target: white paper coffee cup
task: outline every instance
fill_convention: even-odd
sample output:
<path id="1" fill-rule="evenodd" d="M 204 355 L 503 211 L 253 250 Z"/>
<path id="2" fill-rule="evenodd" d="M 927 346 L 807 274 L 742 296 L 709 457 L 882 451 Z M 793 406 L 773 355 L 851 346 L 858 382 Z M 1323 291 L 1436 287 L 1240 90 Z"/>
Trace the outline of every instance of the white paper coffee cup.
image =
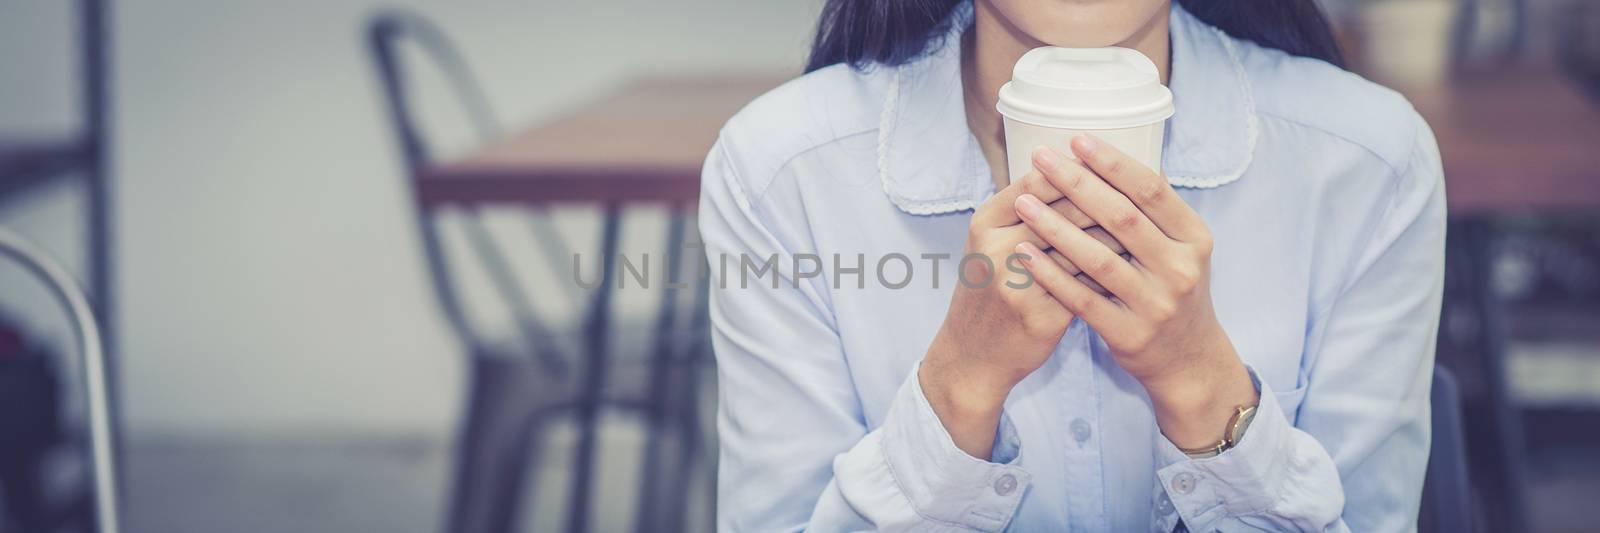
<path id="1" fill-rule="evenodd" d="M 1069 158 L 1074 158 L 1069 146 L 1071 139 L 1082 133 L 1090 133 L 1121 150 L 1152 169 L 1159 171 L 1166 121 L 1174 112 L 1171 91 L 1161 83 L 1157 67 L 1139 51 L 1121 47 L 1089 48 L 1040 47 L 1027 52 L 1014 67 L 1012 80 L 1000 88 L 997 110 L 1003 115 L 1009 178 L 1013 183 L 1032 169 L 1031 154 L 1037 146 L 1049 146 Z"/>

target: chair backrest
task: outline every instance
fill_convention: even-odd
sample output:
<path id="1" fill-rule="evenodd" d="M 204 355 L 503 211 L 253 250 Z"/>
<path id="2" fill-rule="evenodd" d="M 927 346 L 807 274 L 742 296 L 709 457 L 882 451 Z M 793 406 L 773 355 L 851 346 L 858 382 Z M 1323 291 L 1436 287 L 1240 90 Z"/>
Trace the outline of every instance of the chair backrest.
<path id="1" fill-rule="evenodd" d="M 400 59 L 402 42 L 411 42 L 441 70 L 481 141 L 487 141 L 500 135 L 501 129 L 485 94 L 457 49 L 445 33 L 426 18 L 413 11 L 391 8 L 377 13 L 369 20 L 366 31 L 369 49 L 379 73 L 392 121 L 408 164 L 413 171 L 428 162 L 431 155 L 426 138 L 422 134 L 408 97 L 406 72 Z"/>
<path id="2" fill-rule="evenodd" d="M 1432 443 L 1427 468 L 1419 523 L 1424 530 L 1443 532 L 1472 532 L 1471 488 L 1466 458 L 1465 437 L 1459 387 L 1452 374 L 1445 367 L 1437 366 L 1434 371 L 1431 396 L 1432 418 Z"/>
<path id="3" fill-rule="evenodd" d="M 397 141 L 403 152 L 410 184 L 431 161 L 432 153 L 419 125 L 406 84 L 406 72 L 401 61 L 402 43 L 413 43 L 442 73 L 482 143 L 499 137 L 502 132 L 487 99 L 464 60 L 445 33 L 422 16 L 409 10 L 387 9 L 374 14 L 366 26 L 367 44 L 378 74 Z M 560 355 L 562 340 L 551 333 L 530 303 L 529 294 L 516 277 L 516 270 L 482 221 L 474 207 L 462 208 L 461 227 L 466 241 L 493 286 L 515 318 L 525 346 L 555 375 L 564 375 L 568 364 Z M 427 209 L 418 207 L 417 217 L 435 296 L 457 336 L 475 355 L 491 352 L 474 331 L 451 282 L 451 271 L 441 244 L 440 231 Z M 549 222 L 535 212 L 530 224 L 546 262 L 554 268 L 567 247 Z"/>
<path id="4" fill-rule="evenodd" d="M 69 271 L 36 246 L 10 231 L 0 228 L 0 256 L 15 260 L 44 283 L 51 293 L 66 309 L 76 331 L 89 421 L 90 453 L 96 526 L 99 533 L 115 533 L 119 531 L 117 467 L 115 461 L 113 426 L 111 422 L 110 392 L 106 376 L 106 362 L 99 329 L 93 309 Z"/>

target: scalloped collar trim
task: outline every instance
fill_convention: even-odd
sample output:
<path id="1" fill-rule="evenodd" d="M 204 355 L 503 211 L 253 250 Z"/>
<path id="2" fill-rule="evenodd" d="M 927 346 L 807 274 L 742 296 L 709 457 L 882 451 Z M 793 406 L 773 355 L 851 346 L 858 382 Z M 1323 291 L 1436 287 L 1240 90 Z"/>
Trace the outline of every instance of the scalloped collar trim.
<path id="1" fill-rule="evenodd" d="M 921 59 L 890 69 L 878 131 L 877 170 L 886 195 L 900 210 L 917 215 L 932 215 L 972 209 L 995 192 L 981 151 L 966 125 L 959 65 L 961 32 L 971 25 L 971 4 L 963 3 L 952 15 L 950 29 L 934 51 Z M 1219 30 L 1203 23 L 1175 4 L 1172 9 L 1171 37 L 1173 52 L 1172 88 L 1177 111 L 1169 123 L 1162 163 L 1174 187 L 1215 188 L 1238 180 L 1250 165 L 1258 133 L 1257 118 L 1251 89 L 1234 40 Z"/>

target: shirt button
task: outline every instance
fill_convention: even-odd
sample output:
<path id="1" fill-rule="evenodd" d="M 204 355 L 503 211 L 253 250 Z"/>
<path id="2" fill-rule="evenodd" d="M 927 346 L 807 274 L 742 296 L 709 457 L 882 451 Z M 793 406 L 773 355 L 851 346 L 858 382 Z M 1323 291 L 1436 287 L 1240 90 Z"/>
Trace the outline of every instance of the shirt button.
<path id="1" fill-rule="evenodd" d="M 1171 479 L 1171 488 L 1179 494 L 1189 494 L 1194 490 L 1197 480 L 1190 472 L 1180 472 Z"/>
<path id="2" fill-rule="evenodd" d="M 1077 442 L 1082 443 L 1088 440 L 1092 435 L 1092 429 L 1090 424 L 1081 417 L 1072 421 L 1070 428 L 1074 438 Z"/>
<path id="3" fill-rule="evenodd" d="M 1171 500 L 1165 492 L 1162 492 L 1159 497 L 1156 508 L 1157 513 L 1161 516 L 1166 516 L 1171 514 L 1175 509 Z"/>
<path id="4" fill-rule="evenodd" d="M 994 489 L 997 495 L 1002 496 L 1008 496 L 1016 490 L 1018 483 L 1014 475 L 1010 474 L 1005 474 L 996 480 L 994 484 Z"/>

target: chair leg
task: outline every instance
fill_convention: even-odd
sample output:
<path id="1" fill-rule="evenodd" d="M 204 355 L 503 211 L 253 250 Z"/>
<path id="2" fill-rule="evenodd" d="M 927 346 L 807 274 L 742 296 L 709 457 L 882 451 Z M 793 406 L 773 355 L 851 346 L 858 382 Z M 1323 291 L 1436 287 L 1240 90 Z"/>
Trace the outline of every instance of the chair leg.
<path id="1" fill-rule="evenodd" d="M 489 484 L 486 478 L 492 474 L 483 469 L 480 459 L 488 443 L 489 416 L 483 411 L 495 402 L 486 397 L 487 393 L 479 389 L 477 374 L 478 370 L 474 367 L 468 386 L 471 395 L 467 401 L 466 420 L 455 444 L 450 508 L 443 529 L 447 533 L 482 533 L 483 498 L 478 497 L 487 491 L 482 488 Z"/>
<path id="2" fill-rule="evenodd" d="M 530 414 L 520 445 L 516 448 L 521 452 L 507 457 L 505 479 L 496 502 L 498 511 L 492 518 L 493 532 L 523 531 L 527 526 L 517 527 L 522 502 L 537 501 L 543 453 L 547 444 L 546 437 L 552 418 L 563 413 L 559 410 L 553 409 Z"/>
<path id="3" fill-rule="evenodd" d="M 543 442 L 542 436 L 537 427 L 527 427 L 512 441 L 513 445 L 501 451 L 500 474 L 497 478 L 496 488 L 490 496 L 493 502 L 492 511 L 486 518 L 488 531 L 496 533 L 509 533 L 518 519 L 521 502 L 527 501 L 538 481 L 538 475 L 529 476 L 530 465 L 538 466 Z"/>
<path id="4" fill-rule="evenodd" d="M 571 504 L 569 509 L 566 531 L 570 533 L 586 533 L 589 529 L 589 512 L 592 480 L 598 436 L 597 418 L 608 367 L 608 323 L 610 304 L 610 292 L 613 281 L 621 220 L 620 206 L 613 204 L 606 207 L 601 249 L 602 272 L 599 285 L 595 290 L 586 329 L 587 352 L 584 359 L 583 384 L 578 391 L 579 399 L 578 411 L 579 435 L 576 463 L 571 486 Z"/>
<path id="5" fill-rule="evenodd" d="M 531 414 L 540 406 L 541 384 L 538 367 L 526 360 L 474 356 L 469 385 L 470 394 L 465 425 L 457 443 L 451 507 L 445 529 L 446 533 L 502 533 L 510 530 L 520 500 L 530 445 L 539 443 L 530 428 Z"/>
<path id="6" fill-rule="evenodd" d="M 693 359 L 679 362 L 674 369 L 675 396 L 672 415 L 677 433 L 677 446 L 672 473 L 667 479 L 675 480 L 686 489 L 672 492 L 671 502 L 663 506 L 660 523 L 672 531 L 685 531 L 686 510 L 690 500 L 687 486 L 697 467 L 701 465 L 705 456 L 706 442 L 702 433 L 699 412 L 699 401 L 698 373 L 700 369 Z M 714 486 L 715 474 L 710 477 Z"/>
<path id="7" fill-rule="evenodd" d="M 1492 452 L 1499 468 L 1495 475 L 1500 482 L 1492 485 L 1500 487 L 1503 506 L 1497 529 L 1521 529 L 1528 526 L 1524 441 L 1525 437 L 1520 409 L 1511 396 L 1509 378 L 1506 367 L 1508 335 L 1503 303 L 1494 289 L 1492 244 L 1494 231 L 1489 220 L 1474 219 L 1456 223 L 1450 232 L 1460 235 L 1457 242 L 1463 246 L 1463 259 L 1468 263 L 1472 305 L 1479 327 L 1479 352 L 1487 390 L 1490 425 L 1495 436 Z"/>
<path id="8" fill-rule="evenodd" d="M 689 383 L 685 411 L 688 415 L 692 441 L 692 454 L 702 462 L 708 477 L 708 493 L 705 499 L 708 529 L 715 529 L 717 522 L 718 445 L 714 430 L 709 434 L 705 431 L 701 408 L 701 388 L 706 381 L 707 373 L 712 367 L 708 358 L 714 357 L 710 339 L 709 303 L 711 284 L 709 276 L 699 280 L 700 287 L 697 291 L 692 313 L 690 347 L 685 353 L 685 360 L 681 363 L 686 369 Z M 716 386 L 713 379 L 709 386 Z"/>
<path id="9" fill-rule="evenodd" d="M 678 300 L 678 286 L 681 270 L 683 242 L 686 225 L 685 207 L 679 203 L 671 207 L 665 264 L 666 276 L 655 334 L 656 339 L 649 370 L 650 378 L 646 395 L 649 412 L 647 419 L 648 429 L 647 443 L 642 453 L 640 483 L 634 522 L 637 533 L 648 533 L 654 531 L 676 531 L 658 528 L 660 509 L 658 503 L 662 480 L 660 474 L 665 456 L 662 452 L 664 433 L 670 431 L 668 420 L 671 413 L 669 401 L 673 383 L 671 374 L 676 355 L 682 349 L 674 330 Z"/>

